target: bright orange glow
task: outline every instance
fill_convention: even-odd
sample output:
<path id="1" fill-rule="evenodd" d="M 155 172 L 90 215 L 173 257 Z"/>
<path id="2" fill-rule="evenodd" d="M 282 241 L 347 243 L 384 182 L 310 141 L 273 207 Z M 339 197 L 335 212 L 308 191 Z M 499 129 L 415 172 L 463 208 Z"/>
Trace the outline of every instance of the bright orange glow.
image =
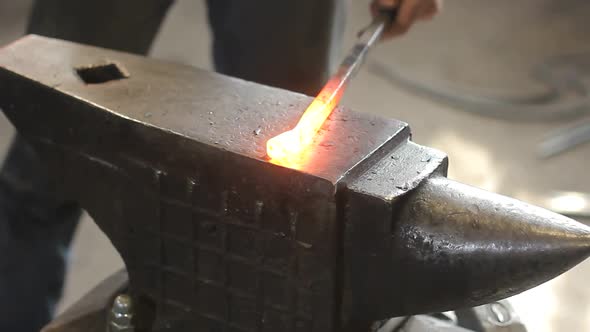
<path id="1" fill-rule="evenodd" d="M 345 58 L 336 72 L 305 111 L 296 126 L 292 129 L 270 139 L 267 143 L 267 154 L 273 163 L 293 168 L 297 168 L 303 164 L 301 159 L 305 159 L 309 154 L 303 153 L 311 143 L 319 130 L 331 113 L 339 103 L 343 93 L 348 83 L 356 73 L 363 62 L 369 50 L 380 38 L 387 24 L 391 18 L 391 13 L 385 13 L 376 17 L 371 24 L 360 32 L 357 42 Z"/>
<path id="2" fill-rule="evenodd" d="M 331 80 L 320 92 L 308 107 L 294 128 L 270 139 L 267 143 L 267 153 L 273 163 L 288 166 L 297 162 L 302 153 L 313 141 L 314 137 L 328 117 L 338 104 L 341 98 L 344 87 L 342 80 L 336 78 Z"/>

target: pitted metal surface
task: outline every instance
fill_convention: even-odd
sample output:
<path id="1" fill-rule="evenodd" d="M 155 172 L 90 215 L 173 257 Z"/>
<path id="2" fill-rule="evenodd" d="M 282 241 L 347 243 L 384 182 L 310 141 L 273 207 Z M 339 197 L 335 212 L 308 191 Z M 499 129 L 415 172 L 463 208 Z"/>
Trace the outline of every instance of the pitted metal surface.
<path id="1" fill-rule="evenodd" d="M 394 216 L 396 220 L 392 238 L 395 266 L 405 272 L 396 276 L 395 293 L 401 301 L 397 303 L 401 312 L 423 310 L 422 304 L 415 305 L 411 299 L 427 295 L 439 299 L 432 302 L 428 311 L 434 312 L 453 305 L 457 299 L 462 298 L 464 308 L 479 305 L 484 297 L 489 302 L 509 297 L 555 277 L 587 258 L 589 254 L 590 228 L 561 215 L 528 204 L 517 200 L 472 187 L 441 177 L 435 177 L 421 184 L 420 188 L 409 195 Z M 422 286 L 414 288 L 407 287 L 406 281 Z"/>
<path id="2" fill-rule="evenodd" d="M 218 150 L 227 151 L 261 161 L 266 161 L 266 141 L 294 125 L 312 99 L 307 96 L 203 71 L 192 67 L 172 64 L 114 51 L 90 47 L 83 47 L 64 41 L 58 43 L 42 37 L 30 36 L 5 48 L 0 56 L 0 64 L 5 69 L 69 95 L 84 103 L 98 106 L 110 113 L 159 130 L 174 133 Z M 373 115 L 344 112 L 340 109 L 335 112 L 316 139 L 313 147 L 303 159 L 309 160 L 301 171 L 335 183 L 348 171 L 402 131 L 407 131 L 407 124 L 394 120 L 387 120 Z M 85 84 L 76 73 L 75 68 L 106 63 L 114 63 L 122 67 L 129 74 L 130 78 L 98 84 Z M 349 146 L 350 150 L 337 148 L 342 145 Z M 27 59 L 24 63 L 22 55 L 28 53 Z"/>
<path id="3" fill-rule="evenodd" d="M 410 130 L 404 123 L 340 109 L 330 118 L 308 152 L 305 165 L 292 169 L 273 164 L 264 157 L 265 140 L 290 127 L 311 99 L 304 96 L 190 68 L 111 51 L 33 36 L 29 36 L 0 51 L 0 106 L 22 135 L 34 145 L 53 175 L 55 195 L 81 203 L 120 252 L 129 273 L 129 290 L 137 309 L 134 316 L 137 331 L 191 331 L 195 330 L 250 331 L 314 331 L 367 330 L 373 320 L 481 304 L 523 291 L 568 269 L 590 254 L 589 228 L 572 220 L 508 198 L 467 187 L 444 178 L 448 161 L 443 153 L 409 142 Z M 116 62 L 128 76 L 98 84 L 86 84 L 76 73 L 75 67 Z"/>

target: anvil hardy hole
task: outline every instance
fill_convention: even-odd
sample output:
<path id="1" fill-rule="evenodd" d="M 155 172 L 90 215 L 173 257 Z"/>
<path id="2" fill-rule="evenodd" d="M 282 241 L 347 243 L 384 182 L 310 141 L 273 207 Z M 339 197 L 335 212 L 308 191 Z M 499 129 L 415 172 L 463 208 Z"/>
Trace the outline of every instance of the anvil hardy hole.
<path id="1" fill-rule="evenodd" d="M 129 77 L 129 73 L 120 65 L 113 62 L 111 63 L 83 66 L 76 67 L 75 70 L 79 77 L 87 84 L 100 84 L 112 81 L 124 79 Z"/>

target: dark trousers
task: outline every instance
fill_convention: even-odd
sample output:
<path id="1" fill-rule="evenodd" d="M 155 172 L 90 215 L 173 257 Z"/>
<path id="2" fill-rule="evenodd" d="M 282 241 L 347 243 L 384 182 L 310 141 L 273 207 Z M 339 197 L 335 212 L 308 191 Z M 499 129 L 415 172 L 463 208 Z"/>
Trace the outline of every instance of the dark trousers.
<path id="1" fill-rule="evenodd" d="M 23 138 L 17 135 L 0 172 L 0 331 L 21 332 L 37 331 L 51 319 L 54 307 L 61 295 L 66 267 L 66 254 L 83 207 L 60 201 L 48 194 L 49 178 L 41 160 Z M 222 73 L 265 84 L 314 95 L 326 80 L 340 39 L 344 15 L 344 0 L 208 0 L 208 13 L 213 39 L 212 51 L 216 70 Z M 41 35 L 140 54 L 147 53 L 173 0 L 36 0 L 27 32 Z M 181 35 L 177 37 L 196 44 L 201 41 L 191 39 L 191 32 L 186 30 L 186 36 Z"/>

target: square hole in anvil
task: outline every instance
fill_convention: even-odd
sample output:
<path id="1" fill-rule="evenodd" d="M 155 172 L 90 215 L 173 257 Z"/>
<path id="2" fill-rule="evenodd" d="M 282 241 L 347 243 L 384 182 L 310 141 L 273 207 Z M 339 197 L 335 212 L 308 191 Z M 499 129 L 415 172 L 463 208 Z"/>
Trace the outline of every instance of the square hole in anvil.
<path id="1" fill-rule="evenodd" d="M 130 76 L 126 69 L 119 64 L 112 62 L 106 62 L 108 63 L 89 65 L 83 66 L 79 66 L 74 68 L 77 74 L 84 83 L 89 84 L 100 84 L 112 81 L 124 79 Z"/>

